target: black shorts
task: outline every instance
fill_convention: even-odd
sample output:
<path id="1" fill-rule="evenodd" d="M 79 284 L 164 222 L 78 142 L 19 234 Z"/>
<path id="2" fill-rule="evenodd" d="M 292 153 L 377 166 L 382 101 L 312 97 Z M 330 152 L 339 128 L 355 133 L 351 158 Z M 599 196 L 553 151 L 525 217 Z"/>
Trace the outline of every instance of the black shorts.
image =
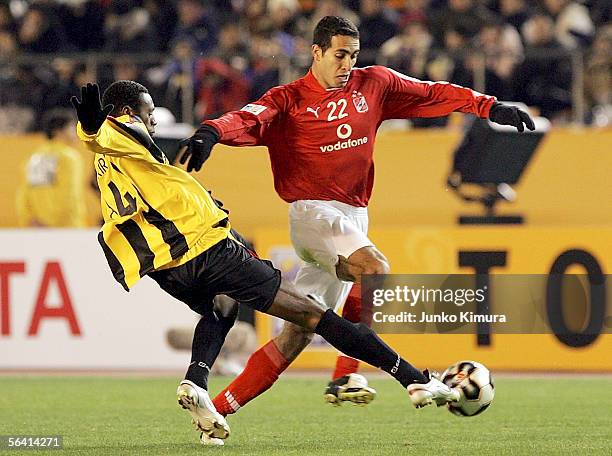
<path id="1" fill-rule="evenodd" d="M 270 307 L 279 289 L 281 280 L 281 272 L 274 267 L 270 261 L 260 259 L 236 241 L 226 238 L 185 264 L 174 268 L 152 272 L 147 274 L 157 282 L 162 289 L 175 298 L 187 304 L 192 310 L 204 316 L 212 307 L 214 297 L 218 295 L 226 295 L 240 303 L 259 311 L 264 312 Z"/>

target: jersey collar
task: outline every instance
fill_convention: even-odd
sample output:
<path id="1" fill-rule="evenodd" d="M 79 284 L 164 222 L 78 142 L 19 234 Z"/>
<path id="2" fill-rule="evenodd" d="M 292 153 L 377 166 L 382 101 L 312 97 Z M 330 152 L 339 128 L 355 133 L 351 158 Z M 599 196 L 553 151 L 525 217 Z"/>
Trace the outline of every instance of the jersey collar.
<path id="1" fill-rule="evenodd" d="M 333 88 L 325 89 L 317 80 L 312 72 L 311 68 L 303 79 L 307 87 L 318 93 L 327 93 L 344 90 L 347 87 Z M 350 82 L 350 75 L 349 80 Z"/>

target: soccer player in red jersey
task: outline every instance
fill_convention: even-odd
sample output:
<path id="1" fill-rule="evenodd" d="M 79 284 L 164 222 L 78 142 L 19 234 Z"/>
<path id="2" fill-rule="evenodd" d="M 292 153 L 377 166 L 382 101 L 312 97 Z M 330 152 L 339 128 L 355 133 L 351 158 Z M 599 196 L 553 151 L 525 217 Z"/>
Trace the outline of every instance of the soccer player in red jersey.
<path id="1" fill-rule="evenodd" d="M 315 27 L 312 48 L 313 63 L 307 75 L 289 84 L 273 88 L 258 100 L 241 109 L 204 122 L 193 136 L 184 142 L 188 146 L 180 162 L 188 161 L 187 170 L 199 170 L 217 142 L 233 146 L 268 146 L 276 191 L 281 198 L 291 204 L 289 213 L 291 238 L 297 253 L 304 262 L 295 283 L 300 291 L 318 297 L 330 308 L 337 309 L 345 300 L 353 284 L 358 283 L 362 274 L 384 274 L 390 272 L 387 260 L 367 237 L 368 222 L 367 207 L 374 181 L 373 150 L 378 127 L 385 119 L 444 116 L 456 111 L 473 114 L 500 124 L 511 125 L 522 131 L 536 128 L 528 114 L 515 107 L 497 102 L 495 98 L 446 82 L 420 81 L 382 66 L 354 68 L 360 47 L 358 30 L 351 22 L 341 17 L 326 16 Z M 221 414 L 232 413 L 271 386 L 278 377 L 311 340 L 313 335 L 287 322 L 280 334 L 253 354 L 242 374 L 212 401 Z M 349 401 L 368 403 L 375 393 L 361 376 L 348 375 L 330 383 L 325 396 L 331 402 Z M 356 319 L 367 320 L 369 311 L 354 312 Z M 347 370 L 356 370 L 355 362 Z"/>

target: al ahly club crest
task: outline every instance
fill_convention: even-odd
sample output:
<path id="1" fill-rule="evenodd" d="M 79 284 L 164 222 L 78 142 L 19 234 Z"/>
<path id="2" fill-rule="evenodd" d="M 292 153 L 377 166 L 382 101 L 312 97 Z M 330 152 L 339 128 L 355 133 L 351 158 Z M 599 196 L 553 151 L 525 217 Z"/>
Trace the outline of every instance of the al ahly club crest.
<path id="1" fill-rule="evenodd" d="M 365 98 L 361 92 L 353 91 L 352 96 L 352 100 L 357 112 L 363 113 L 368 111 L 368 106 Z"/>

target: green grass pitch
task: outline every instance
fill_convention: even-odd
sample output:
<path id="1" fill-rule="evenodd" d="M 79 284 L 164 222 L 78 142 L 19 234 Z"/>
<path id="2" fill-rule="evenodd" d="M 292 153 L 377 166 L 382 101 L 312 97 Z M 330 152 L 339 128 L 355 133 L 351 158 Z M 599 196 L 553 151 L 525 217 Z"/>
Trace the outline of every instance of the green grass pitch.
<path id="1" fill-rule="evenodd" d="M 185 455 L 211 453 L 229 455 L 396 455 L 401 454 L 430 455 L 469 454 L 498 455 L 511 454 L 540 455 L 544 454 L 577 455 L 612 454 L 612 377 L 496 377 L 496 399 L 488 411 L 474 418 L 458 418 L 444 410 L 431 407 L 416 411 L 410 404 L 405 391 L 391 379 L 375 378 L 369 382 L 378 390 L 378 398 L 365 408 L 349 404 L 336 408 L 322 402 L 322 394 L 325 378 L 284 377 L 268 392 L 229 418 L 232 434 L 223 448 L 199 446 L 197 432 L 191 428 L 189 415 L 178 407 L 174 394 L 178 378 L 35 377 L 19 378 L 7 376 L 0 378 L 0 435 L 29 434 L 47 435 L 60 434 L 64 436 L 64 451 L 30 451 L 0 450 L 0 454 L 115 455 Z M 217 392 L 228 380 L 218 378 L 211 381 L 211 392 Z"/>

